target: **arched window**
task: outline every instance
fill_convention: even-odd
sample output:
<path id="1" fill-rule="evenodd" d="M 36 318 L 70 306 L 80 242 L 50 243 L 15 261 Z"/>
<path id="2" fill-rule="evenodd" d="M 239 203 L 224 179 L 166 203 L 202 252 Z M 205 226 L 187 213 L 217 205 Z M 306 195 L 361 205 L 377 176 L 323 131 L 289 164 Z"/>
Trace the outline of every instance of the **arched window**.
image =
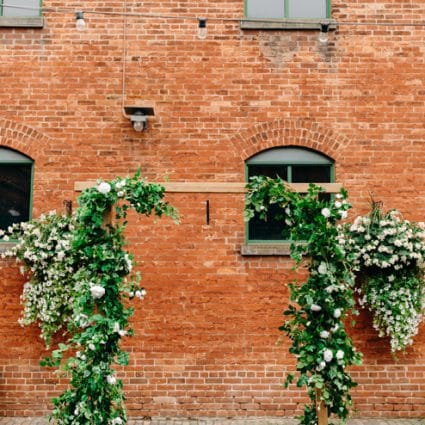
<path id="1" fill-rule="evenodd" d="M 33 161 L 26 156 L 13 150 L 0 147 L 0 229 L 5 229 L 14 223 L 26 221 L 30 220 L 31 210 Z"/>
<path id="2" fill-rule="evenodd" d="M 277 176 L 290 183 L 329 183 L 334 181 L 334 164 L 332 160 L 319 152 L 308 149 L 296 147 L 279 147 L 260 152 L 246 161 L 246 175 L 248 180 L 251 176 L 263 175 L 274 178 Z M 270 219 L 266 222 L 255 217 L 249 221 L 247 231 L 247 241 L 256 243 L 258 242 L 283 241 L 288 239 L 289 233 L 284 227 L 281 220 Z M 279 213 L 278 206 L 274 210 L 271 208 L 271 217 Z"/>

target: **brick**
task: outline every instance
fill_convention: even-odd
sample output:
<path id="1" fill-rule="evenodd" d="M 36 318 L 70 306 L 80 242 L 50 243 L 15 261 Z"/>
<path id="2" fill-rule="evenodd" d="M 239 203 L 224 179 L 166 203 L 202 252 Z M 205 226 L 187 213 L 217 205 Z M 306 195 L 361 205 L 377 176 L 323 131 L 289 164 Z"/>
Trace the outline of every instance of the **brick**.
<path id="1" fill-rule="evenodd" d="M 74 15 L 46 12 L 46 27 L 37 30 L 0 28 L 0 145 L 21 151 L 35 160 L 34 216 L 51 209 L 62 210 L 64 199 L 76 200 L 75 182 L 130 174 L 140 167 L 148 180 L 242 182 L 245 177 L 244 161 L 261 150 L 282 146 L 298 146 L 318 150 L 336 161 L 336 179 L 348 189 L 354 209 L 349 217 L 368 211 L 371 194 L 388 208 L 399 208 L 408 219 L 422 221 L 425 214 L 425 156 L 423 44 L 423 27 L 342 25 L 346 22 L 424 22 L 425 4 L 422 0 L 399 2 L 393 0 L 332 1 L 333 18 L 341 23 L 327 47 L 319 47 L 315 31 L 241 31 L 237 22 L 208 21 L 208 38 L 202 42 L 196 38 L 196 22 L 127 18 L 125 96 L 122 91 L 123 62 L 122 16 L 89 14 L 87 32 L 80 34 L 73 29 Z M 131 354 L 131 367 L 121 370 L 131 415 L 164 417 L 241 416 L 292 416 L 299 414 L 306 397 L 298 388 L 283 389 L 285 373 L 294 367 L 294 360 L 287 352 L 289 344 L 278 332 L 288 300 L 288 282 L 304 274 L 291 272 L 292 262 L 286 257 L 241 257 L 240 248 L 244 242 L 243 201 L 242 194 L 167 194 L 167 199 L 181 211 L 181 224 L 130 215 L 129 248 L 135 255 L 149 296 L 138 306 L 132 322 L 137 336 L 124 342 Z M 67 385 L 37 363 L 46 354 L 36 327 L 22 328 L 16 323 L 20 315 L 19 297 L 24 282 L 12 260 L 0 260 L 0 273 L 2 308 L 0 312 L 0 415 L 45 414 L 51 409 L 50 399 Z M 352 369 L 359 386 L 352 392 L 360 416 L 425 417 L 425 330 L 423 325 L 413 347 L 395 365 L 386 345 L 371 328 L 371 317 L 363 312 L 352 334 L 358 348 L 365 353 L 363 366 Z M 187 0 L 183 8 L 168 1 L 127 1 L 128 11 L 151 14 L 241 18 L 243 14 L 243 0 L 201 1 Z M 156 106 L 148 132 L 135 133 L 121 112 L 122 105 L 141 102 Z M 105 1 L 90 0 L 90 9 L 105 9 Z M 206 225 L 205 200 L 210 200 L 210 224 Z M 57 1 L 43 0 L 44 7 L 57 7 Z M 122 0 L 107 7 L 122 10 Z"/>

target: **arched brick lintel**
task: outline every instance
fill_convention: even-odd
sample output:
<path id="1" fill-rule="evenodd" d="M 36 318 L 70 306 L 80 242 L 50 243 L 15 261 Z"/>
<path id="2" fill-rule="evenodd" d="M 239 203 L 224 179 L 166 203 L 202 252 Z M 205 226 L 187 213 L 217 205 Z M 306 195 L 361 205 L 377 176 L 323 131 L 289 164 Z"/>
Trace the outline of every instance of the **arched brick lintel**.
<path id="1" fill-rule="evenodd" d="M 43 152 L 46 147 L 50 145 L 51 139 L 34 129 L 23 124 L 0 117 L 0 146 L 10 148 L 28 156 L 29 157 L 34 160 Z"/>
<path id="2" fill-rule="evenodd" d="M 347 138 L 311 120 L 301 119 L 294 120 L 290 119 L 281 119 L 270 122 L 258 124 L 233 136 L 231 141 L 237 154 L 244 161 L 261 151 L 275 147 L 288 146 L 298 146 L 313 149 L 322 153 L 328 156 L 333 160 L 338 161 L 342 147 L 346 147 L 349 142 Z"/>

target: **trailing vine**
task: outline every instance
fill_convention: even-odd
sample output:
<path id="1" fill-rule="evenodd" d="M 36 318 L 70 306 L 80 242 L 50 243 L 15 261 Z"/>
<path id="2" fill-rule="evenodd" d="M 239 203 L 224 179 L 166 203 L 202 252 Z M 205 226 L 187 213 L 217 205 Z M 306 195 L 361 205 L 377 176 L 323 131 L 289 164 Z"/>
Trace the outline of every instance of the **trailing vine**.
<path id="1" fill-rule="evenodd" d="M 340 242 L 346 252 L 350 255 L 359 278 L 358 292 L 360 304 L 371 311 L 373 315 L 373 325 L 381 337 L 386 336 L 390 338 L 391 354 L 396 355 L 397 351 L 402 351 L 413 342 L 413 338 L 418 332 L 418 328 L 423 316 L 425 305 L 425 232 L 423 223 L 416 224 L 403 219 L 399 211 L 393 210 L 383 213 L 378 203 L 373 202 L 369 215 L 357 217 L 353 224 L 343 226 L 341 234 Z"/>
<path id="2" fill-rule="evenodd" d="M 350 264 L 343 249 L 339 243 L 337 221 L 345 217 L 350 206 L 345 190 L 336 195 L 336 201 L 321 198 L 321 188 L 311 184 L 306 194 L 294 193 L 281 178 L 253 177 L 248 186 L 245 215 L 246 221 L 255 216 L 267 220 L 272 205 L 280 206 L 280 212 L 276 218 L 281 220 L 283 227 L 289 227 L 291 234 L 291 255 L 297 265 L 303 264 L 308 270 L 309 274 L 306 282 L 290 284 L 290 306 L 283 312 L 287 319 L 280 328 L 292 341 L 290 352 L 297 357 L 296 369 L 298 376 L 296 383 L 299 387 L 306 386 L 311 403 L 305 406 L 303 415 L 300 419 L 300 425 L 317 425 L 316 401 L 326 404 L 329 414 L 334 414 L 343 420 L 347 419 L 352 401 L 349 390 L 356 385 L 346 370 L 347 366 L 360 364 L 362 356 L 355 349 L 352 342 L 345 329 L 345 320 L 349 314 L 356 314 L 353 292 L 354 278 Z M 286 386 L 292 382 L 296 375 L 288 374 Z M 320 393 L 320 400 L 315 399 Z"/>
<path id="3" fill-rule="evenodd" d="M 120 349 L 121 337 L 134 334 L 128 324 L 134 309 L 124 306 L 124 298 L 143 298 L 146 292 L 139 284 L 140 277 L 137 273 L 130 275 L 133 268 L 133 256 L 124 250 L 127 211 L 131 208 L 140 214 L 161 216 L 165 215 L 177 219 L 176 210 L 163 200 L 164 189 L 161 185 L 143 183 L 138 172 L 133 178 L 116 179 L 110 182 L 101 182 L 81 194 L 78 200 L 79 205 L 73 217 L 59 217 L 53 213 L 31 222 L 13 226 L 6 237 L 18 238 L 18 244 L 6 255 L 16 255 L 24 264 L 24 272 L 29 274 L 29 281 L 25 284 L 23 296 L 24 310 L 23 324 L 38 322 L 46 343 L 50 343 L 52 336 L 60 329 L 66 329 L 67 335 L 64 342 L 47 358 L 42 361 L 44 366 L 59 367 L 70 377 L 70 388 L 53 400 L 54 406 L 52 417 L 60 425 L 119 425 L 127 422 L 121 379 L 117 378 L 113 365 L 128 365 L 128 353 Z M 115 213 L 116 224 L 107 220 L 108 213 L 113 209 Z"/>

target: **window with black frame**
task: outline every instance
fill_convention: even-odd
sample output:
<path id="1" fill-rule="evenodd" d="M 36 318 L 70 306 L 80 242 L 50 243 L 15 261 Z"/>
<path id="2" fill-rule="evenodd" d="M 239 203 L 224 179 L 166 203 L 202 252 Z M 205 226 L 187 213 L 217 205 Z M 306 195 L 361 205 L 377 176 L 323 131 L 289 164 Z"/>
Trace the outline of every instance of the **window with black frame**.
<path id="1" fill-rule="evenodd" d="M 26 156 L 10 149 L 0 147 L 0 229 L 5 230 L 12 224 L 30 220 L 31 214 L 32 177 L 33 171 L 33 161 Z"/>
<path id="2" fill-rule="evenodd" d="M 281 147 L 264 151 L 257 154 L 246 161 L 246 174 L 248 179 L 251 177 L 261 175 L 273 178 L 278 176 L 289 183 L 329 183 L 333 182 L 334 176 L 334 164 L 332 160 L 326 156 L 318 152 L 308 149 L 296 147 Z M 270 209 L 270 213 L 267 222 L 256 217 L 252 218 L 247 225 L 247 242 L 256 243 L 285 241 L 289 239 L 289 230 L 285 228 L 284 220 L 280 219 L 283 213 L 278 206 Z M 328 194 L 321 195 L 325 198 L 331 196 Z"/>

